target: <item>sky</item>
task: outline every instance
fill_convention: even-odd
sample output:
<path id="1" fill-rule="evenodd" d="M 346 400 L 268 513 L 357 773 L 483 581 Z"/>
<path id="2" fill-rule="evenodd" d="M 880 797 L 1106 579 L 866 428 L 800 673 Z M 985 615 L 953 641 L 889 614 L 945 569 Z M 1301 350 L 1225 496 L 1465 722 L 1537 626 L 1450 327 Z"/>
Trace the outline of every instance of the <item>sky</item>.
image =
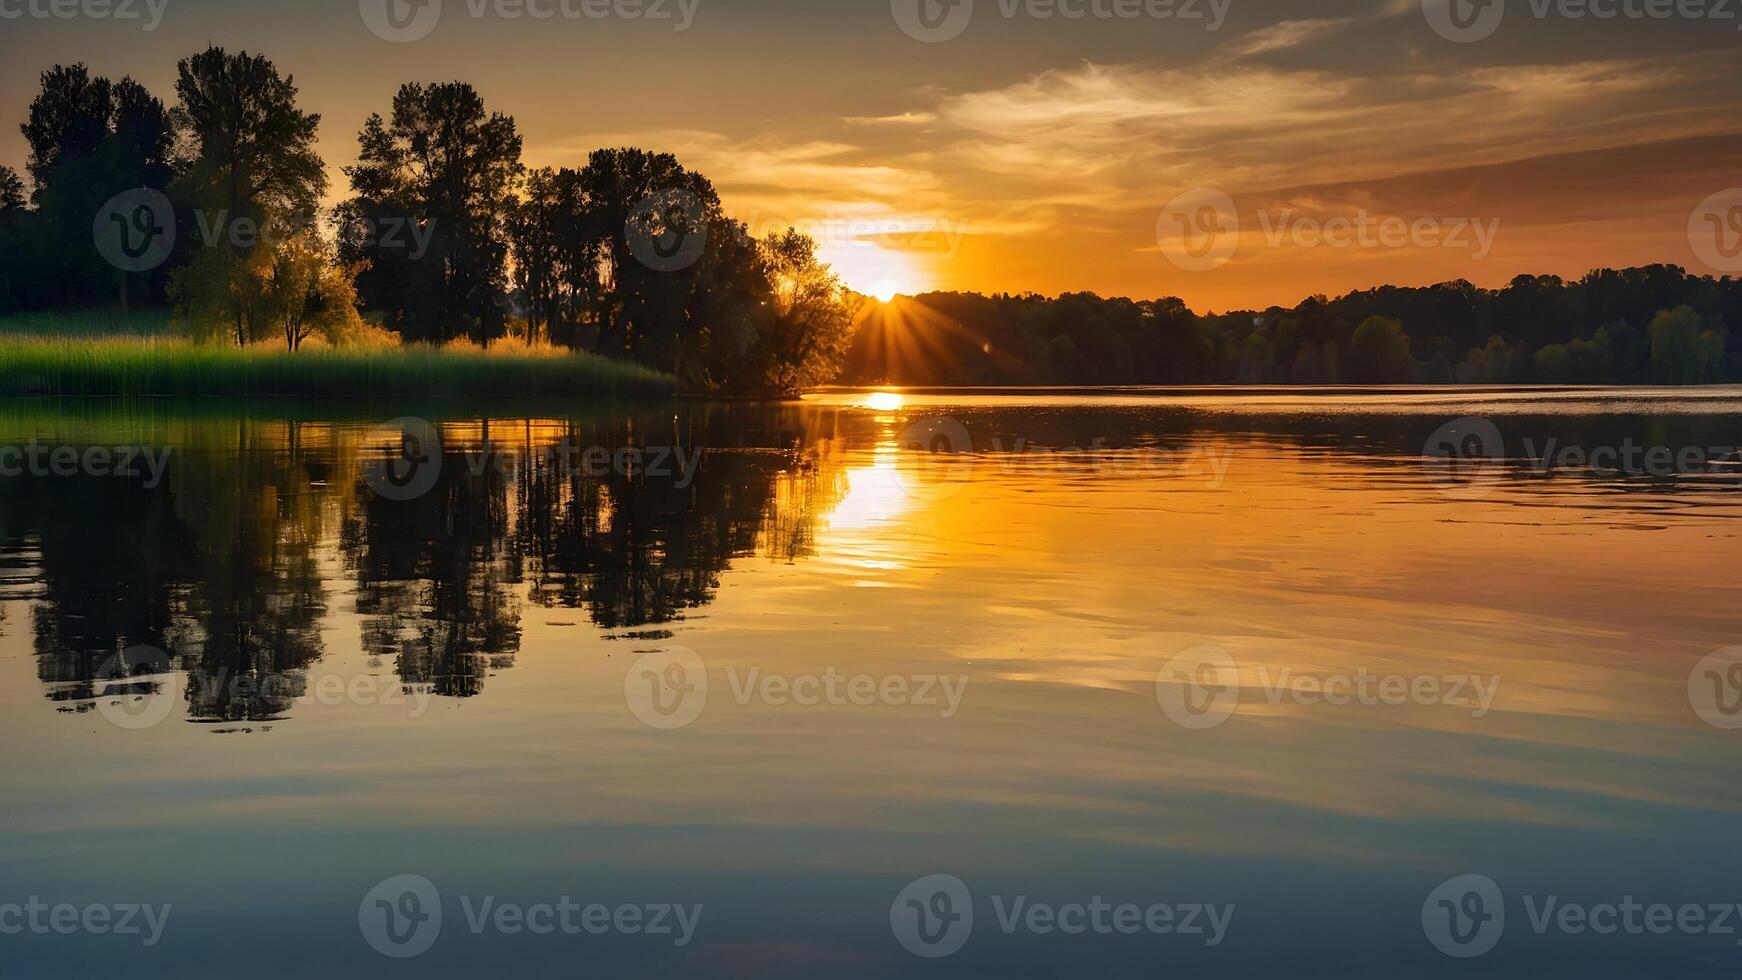
<path id="1" fill-rule="evenodd" d="M 812 233 L 851 286 L 866 291 L 968 290 L 1179 297 L 1199 311 L 1257 308 L 1388 283 L 1415 285 L 1460 278 L 1495 287 L 1522 273 L 1577 276 L 1594 267 L 1673 262 L 1699 272 L 1742 272 L 1735 250 L 1742 232 L 1742 3 L 1694 0 L 1368 0 L 417 0 L 0 0 L 0 163 L 22 170 L 27 151 L 18 131 L 43 68 L 81 60 L 108 77 L 131 75 L 172 103 L 175 62 L 212 44 L 263 53 L 296 79 L 304 108 L 322 114 L 320 146 L 339 200 L 361 125 L 403 82 L 465 80 L 520 126 L 529 165 L 579 166 L 593 147 L 631 145 L 673 152 L 714 181 L 728 210 L 760 234 L 794 224 Z"/>

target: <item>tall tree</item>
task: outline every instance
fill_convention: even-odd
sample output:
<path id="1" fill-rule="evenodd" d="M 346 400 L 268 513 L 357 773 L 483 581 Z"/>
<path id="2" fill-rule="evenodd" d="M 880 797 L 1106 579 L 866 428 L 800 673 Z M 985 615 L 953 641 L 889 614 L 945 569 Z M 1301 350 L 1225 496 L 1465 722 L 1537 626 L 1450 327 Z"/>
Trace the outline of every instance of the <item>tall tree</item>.
<path id="1" fill-rule="evenodd" d="M 366 305 L 387 312 L 389 324 L 408 339 L 441 342 L 465 335 L 480 343 L 500 334 L 505 321 L 508 239 L 515 194 L 524 169 L 521 160 L 522 140 L 511 117 L 486 110 L 483 99 L 469 84 L 404 84 L 395 96 L 388 119 L 372 114 L 359 135 L 359 162 L 347 170 L 355 196 L 342 207 L 342 261 L 370 263 L 371 271 L 359 283 Z M 411 224 L 426 231 L 427 246 L 416 250 L 406 237 L 391 238 L 384 229 Z"/>
<path id="2" fill-rule="evenodd" d="M 172 115 L 177 129 L 194 150 L 189 176 L 204 205 L 225 208 L 229 218 L 311 214 L 328 183 L 323 163 L 313 147 L 321 116 L 297 109 L 294 76 L 280 76 L 270 60 L 243 52 L 233 55 L 215 46 L 179 63 L 176 87 L 180 102 Z"/>
<path id="3" fill-rule="evenodd" d="M 328 186 L 324 166 L 314 147 L 320 116 L 297 108 L 294 76 L 281 76 L 268 59 L 243 52 L 233 55 L 214 45 L 178 65 L 177 93 L 181 101 L 171 113 L 175 127 L 193 154 L 181 185 L 182 197 L 197 209 L 201 231 L 220 230 L 220 240 L 202 243 L 227 255 L 200 255 L 176 280 L 176 300 L 179 310 L 226 311 L 238 345 L 274 330 L 274 324 L 253 321 L 254 298 L 264 294 L 263 272 L 272 267 L 274 245 L 313 222 L 319 198 Z M 249 226 L 265 231 L 257 235 L 230 233 Z"/>

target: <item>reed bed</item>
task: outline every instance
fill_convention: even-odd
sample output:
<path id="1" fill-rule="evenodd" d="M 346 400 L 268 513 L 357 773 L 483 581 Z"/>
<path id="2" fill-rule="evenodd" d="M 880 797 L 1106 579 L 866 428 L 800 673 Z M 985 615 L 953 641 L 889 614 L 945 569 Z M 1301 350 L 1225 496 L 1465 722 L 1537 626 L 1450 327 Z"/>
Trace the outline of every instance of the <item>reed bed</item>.
<path id="1" fill-rule="evenodd" d="M 199 396 L 242 398 L 265 397 L 305 398 L 586 396 L 673 393 L 679 385 L 673 377 L 639 366 L 585 353 L 439 349 L 416 346 L 306 349 L 297 352 L 257 347 L 243 349 L 168 338 L 13 336 L 0 336 L 0 395 L 46 395 L 73 397 Z"/>

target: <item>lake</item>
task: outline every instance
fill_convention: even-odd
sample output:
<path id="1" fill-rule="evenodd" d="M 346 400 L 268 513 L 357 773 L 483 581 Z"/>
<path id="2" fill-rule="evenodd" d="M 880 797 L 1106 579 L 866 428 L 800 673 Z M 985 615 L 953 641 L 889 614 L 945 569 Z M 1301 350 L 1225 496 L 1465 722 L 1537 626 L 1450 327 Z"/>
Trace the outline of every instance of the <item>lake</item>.
<path id="1" fill-rule="evenodd" d="M 1695 976 L 1738 968 L 1742 660 L 1736 603 L 1742 559 L 1742 390 L 1143 390 L 823 393 L 790 404 L 428 405 L 415 417 L 341 406 L 5 402 L 0 421 L 0 976 L 442 977 Z"/>

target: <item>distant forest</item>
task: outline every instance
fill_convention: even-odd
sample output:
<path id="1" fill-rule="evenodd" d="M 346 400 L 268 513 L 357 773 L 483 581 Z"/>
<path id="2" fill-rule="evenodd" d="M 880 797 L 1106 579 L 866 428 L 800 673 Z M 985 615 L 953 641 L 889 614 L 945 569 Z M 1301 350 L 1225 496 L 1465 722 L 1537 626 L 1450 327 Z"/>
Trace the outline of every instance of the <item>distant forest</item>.
<path id="1" fill-rule="evenodd" d="M 1424 287 L 1382 287 L 1337 297 L 1313 296 L 1295 307 L 1213 314 L 1194 313 L 1179 299 L 1140 301 L 1082 293 L 1057 296 L 932 293 L 861 313 L 840 382 L 850 384 L 966 385 L 1269 384 L 1709 384 L 1742 381 L 1742 338 L 1730 343 L 1731 329 L 1742 331 L 1742 279 L 1694 276 L 1673 265 L 1594 271 L 1573 282 L 1552 276 L 1520 276 L 1497 291 L 1459 281 Z"/>

